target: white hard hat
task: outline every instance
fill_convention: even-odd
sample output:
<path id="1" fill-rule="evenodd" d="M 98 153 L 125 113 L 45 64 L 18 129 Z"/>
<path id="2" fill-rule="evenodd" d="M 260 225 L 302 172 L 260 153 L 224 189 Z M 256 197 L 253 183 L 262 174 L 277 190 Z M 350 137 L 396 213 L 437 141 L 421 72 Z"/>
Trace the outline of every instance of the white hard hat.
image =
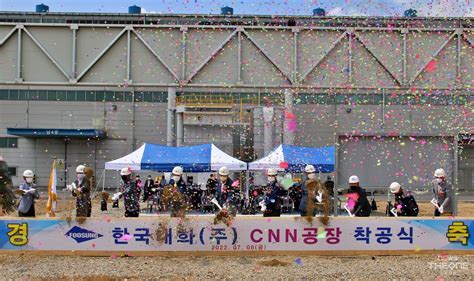
<path id="1" fill-rule="evenodd" d="M 229 171 L 227 167 L 221 167 L 218 172 L 220 174 L 218 175 L 227 176 L 229 175 Z"/>
<path id="2" fill-rule="evenodd" d="M 305 172 L 308 173 L 315 173 L 316 171 L 315 167 L 312 165 L 307 165 L 305 168 Z"/>
<path id="3" fill-rule="evenodd" d="M 183 168 L 181 166 L 177 166 L 173 168 L 172 173 L 172 174 L 181 176 L 183 173 Z"/>
<path id="4" fill-rule="evenodd" d="M 120 175 L 124 176 L 131 175 L 132 173 L 132 169 L 130 167 L 126 167 L 121 169 Z"/>
<path id="5" fill-rule="evenodd" d="M 400 191 L 401 187 L 401 185 L 397 182 L 392 182 L 389 188 L 390 188 L 391 193 L 394 194 L 398 193 Z"/>
<path id="6" fill-rule="evenodd" d="M 446 177 L 446 173 L 444 169 L 440 168 L 438 170 L 437 168 L 434 174 L 434 177 Z"/>
<path id="7" fill-rule="evenodd" d="M 277 171 L 277 170 L 273 168 L 269 168 L 267 171 L 267 175 L 270 176 L 276 176 L 278 172 Z"/>
<path id="8" fill-rule="evenodd" d="M 84 173 L 84 171 L 86 167 L 84 165 L 80 165 L 76 167 L 76 173 Z"/>
<path id="9" fill-rule="evenodd" d="M 358 183 L 360 182 L 358 176 L 354 175 L 352 175 L 351 177 L 350 175 L 349 182 L 350 184 L 354 183 Z"/>
<path id="10" fill-rule="evenodd" d="M 25 170 L 23 173 L 23 177 L 28 178 L 33 178 L 34 176 L 34 175 L 33 171 L 29 170 Z"/>

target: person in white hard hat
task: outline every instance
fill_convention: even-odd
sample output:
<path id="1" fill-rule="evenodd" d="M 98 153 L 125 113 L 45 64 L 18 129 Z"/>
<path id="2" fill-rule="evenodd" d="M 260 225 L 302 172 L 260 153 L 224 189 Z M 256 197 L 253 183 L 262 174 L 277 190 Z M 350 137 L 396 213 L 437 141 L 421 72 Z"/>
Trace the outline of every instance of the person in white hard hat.
<path id="1" fill-rule="evenodd" d="M 72 184 L 67 186 L 67 189 L 72 192 L 72 194 L 76 199 L 76 217 L 90 217 L 91 213 L 90 212 L 90 202 L 91 204 L 90 195 L 90 191 L 91 193 L 89 181 L 86 177 L 85 172 L 86 167 L 84 165 L 80 165 L 76 167 L 76 180 Z"/>
<path id="2" fill-rule="evenodd" d="M 357 175 L 352 175 L 349 179 L 349 187 L 348 191 L 346 195 L 348 197 L 348 201 L 353 200 L 355 205 L 351 208 L 349 207 L 353 216 L 360 217 L 366 217 L 370 216 L 371 210 L 371 206 L 367 198 L 365 189 L 361 188 L 359 179 Z"/>
<path id="3" fill-rule="evenodd" d="M 31 170 L 25 170 L 23 173 L 23 183 L 19 187 L 20 197 L 20 201 L 18 207 L 18 217 L 35 217 L 35 199 L 39 199 L 39 194 L 36 188 L 36 186 L 33 182 L 34 174 Z"/>
<path id="4" fill-rule="evenodd" d="M 268 180 L 265 200 L 265 204 L 266 208 L 263 215 L 265 217 L 280 217 L 281 213 L 281 195 L 283 189 L 277 181 L 277 170 L 272 168 L 267 170 L 267 178 Z"/>
<path id="5" fill-rule="evenodd" d="M 141 189 L 136 182 L 132 180 L 132 169 L 129 167 L 123 167 L 120 172 L 122 183 L 121 190 L 119 194 L 118 192 L 119 197 L 123 197 L 124 201 L 125 214 L 123 215 L 126 217 L 139 217 L 140 209 L 140 204 L 139 200 L 141 191 Z"/>
<path id="6" fill-rule="evenodd" d="M 163 190 L 163 195 L 165 207 L 169 209 L 171 213 L 171 217 L 180 217 L 184 216 L 188 208 L 187 201 L 185 196 L 187 191 L 187 187 L 185 182 L 182 177 L 183 173 L 183 168 L 179 166 L 175 166 L 172 171 L 171 178 L 168 183 Z"/>
<path id="7" fill-rule="evenodd" d="M 390 215 L 394 215 L 393 212 L 395 212 L 399 216 L 417 216 L 419 212 L 418 206 L 414 198 L 411 193 L 411 192 L 403 190 L 401 186 L 398 182 L 392 182 L 389 187 L 390 193 L 395 196 L 395 203 L 393 211 L 390 209 Z"/>
<path id="8" fill-rule="evenodd" d="M 177 185 L 175 186 L 179 189 L 177 190 L 184 195 L 186 193 L 187 189 L 187 187 L 185 182 L 182 177 L 183 173 L 183 168 L 179 166 L 177 166 L 173 168 L 171 178 L 169 182 L 169 185 Z"/>
<path id="9" fill-rule="evenodd" d="M 433 197 L 432 201 L 435 206 L 434 216 L 453 216 L 453 206 L 452 208 L 453 194 L 452 185 L 446 181 L 446 175 L 445 169 L 440 168 L 435 171 L 434 175 L 434 179 L 432 182 L 432 189 Z"/>
<path id="10" fill-rule="evenodd" d="M 233 198 L 234 189 L 232 185 L 233 183 L 229 176 L 230 173 L 227 167 L 221 167 L 218 172 L 219 176 L 219 180 L 216 192 L 216 200 L 217 198 L 219 204 L 222 206 L 226 203 L 231 202 Z"/>
<path id="11" fill-rule="evenodd" d="M 314 201 L 315 199 L 315 195 L 314 194 L 310 194 L 310 190 L 308 188 L 308 184 L 312 183 L 311 184 L 312 187 L 314 185 L 320 188 L 321 184 L 316 178 L 316 170 L 314 166 L 312 165 L 306 165 L 304 170 L 306 175 L 307 179 L 301 186 L 302 197 L 300 202 L 299 209 L 301 216 L 314 216 L 316 211 L 315 208 L 311 208 L 310 213 L 308 213 L 308 206 L 312 206 L 315 204 L 308 204 L 311 203 L 307 200 L 311 200 Z"/>

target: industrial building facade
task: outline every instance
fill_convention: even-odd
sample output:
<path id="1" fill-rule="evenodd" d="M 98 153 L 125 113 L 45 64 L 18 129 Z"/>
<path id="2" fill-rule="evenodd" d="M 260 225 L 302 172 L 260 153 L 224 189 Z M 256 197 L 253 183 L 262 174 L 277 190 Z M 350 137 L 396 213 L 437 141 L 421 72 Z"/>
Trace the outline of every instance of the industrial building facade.
<path id="1" fill-rule="evenodd" d="M 0 154 L 12 168 L 13 179 L 17 184 L 24 169 L 36 170 L 38 184 L 46 186 L 52 158 L 63 159 L 68 170 L 62 173 L 61 183 L 74 177 L 71 168 L 84 163 L 95 168 L 98 175 L 102 174 L 105 162 L 125 155 L 145 142 L 173 145 L 189 145 L 212 142 L 225 151 L 246 161 L 263 156 L 280 143 L 308 146 L 337 145 L 336 180 L 341 187 L 351 173 L 360 175 L 363 185 L 372 188 L 383 187 L 396 180 L 414 188 L 427 187 L 435 168 L 444 167 L 460 190 L 473 190 L 474 150 L 472 143 L 474 132 L 474 24 L 472 19 L 406 18 L 371 18 L 299 17 L 275 19 L 271 17 L 147 15 L 0 13 Z M 116 186 L 115 173 L 106 175 L 107 185 Z M 296 117 L 296 127 L 289 129 L 288 124 Z M 69 129 L 80 129 L 70 134 Z"/>

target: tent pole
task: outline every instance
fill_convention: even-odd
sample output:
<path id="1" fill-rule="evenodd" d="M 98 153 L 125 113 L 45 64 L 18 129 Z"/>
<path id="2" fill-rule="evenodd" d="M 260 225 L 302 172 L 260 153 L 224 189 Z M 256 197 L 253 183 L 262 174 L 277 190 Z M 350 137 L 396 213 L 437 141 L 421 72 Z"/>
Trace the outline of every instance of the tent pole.
<path id="1" fill-rule="evenodd" d="M 245 191 L 245 199 L 247 199 L 248 201 L 249 197 L 249 173 L 250 175 L 248 168 L 246 171 L 246 176 Z"/>

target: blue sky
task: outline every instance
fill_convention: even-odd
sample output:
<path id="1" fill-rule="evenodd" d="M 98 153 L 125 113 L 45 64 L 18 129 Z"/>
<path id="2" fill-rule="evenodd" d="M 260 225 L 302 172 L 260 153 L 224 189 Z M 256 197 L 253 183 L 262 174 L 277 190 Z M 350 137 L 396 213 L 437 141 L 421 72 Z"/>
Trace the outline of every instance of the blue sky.
<path id="1" fill-rule="evenodd" d="M 136 4 L 142 8 L 147 13 L 183 13 L 218 14 L 221 6 L 233 6 L 235 14 L 295 15 L 310 15 L 313 8 L 322 7 L 331 15 L 364 16 L 393 16 L 402 15 L 404 10 L 415 7 L 419 16 L 465 16 L 474 17 L 474 0 L 363 0 L 252 0 L 229 0 L 224 1 L 202 0 L 61 0 L 0 0 L 0 11 L 34 11 L 36 4 L 43 2 L 49 6 L 51 12 L 91 12 L 120 13 L 127 12 L 129 6 Z"/>

